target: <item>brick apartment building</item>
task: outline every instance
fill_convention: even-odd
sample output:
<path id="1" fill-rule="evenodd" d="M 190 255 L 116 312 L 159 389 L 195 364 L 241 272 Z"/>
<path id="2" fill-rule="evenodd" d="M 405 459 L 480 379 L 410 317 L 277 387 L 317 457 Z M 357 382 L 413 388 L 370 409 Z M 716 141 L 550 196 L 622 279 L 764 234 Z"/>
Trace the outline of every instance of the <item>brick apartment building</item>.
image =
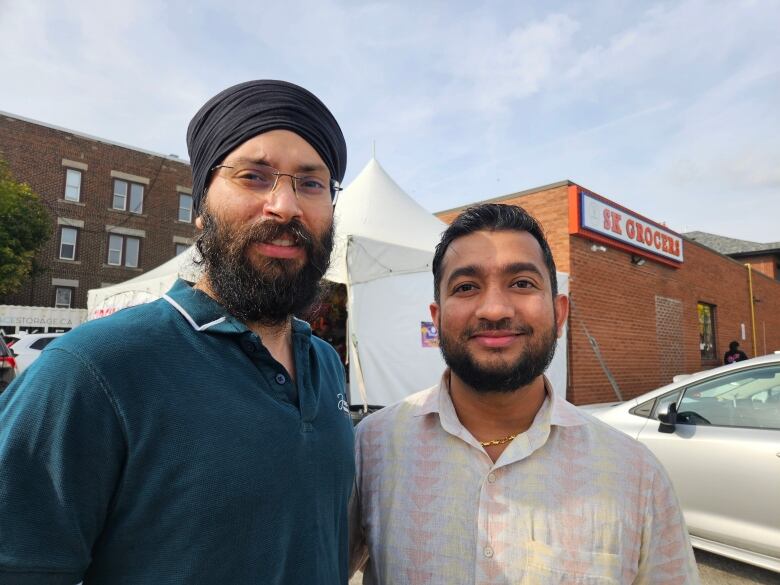
<path id="1" fill-rule="evenodd" d="M 0 158 L 5 160 L 15 180 L 28 183 L 50 210 L 53 234 L 36 259 L 45 271 L 29 279 L 17 293 L 0 298 L 0 305 L 12 305 L 80 309 L 86 308 L 88 290 L 128 280 L 169 260 L 192 243 L 194 231 L 189 164 L 175 157 L 152 153 L 5 113 L 0 112 Z M 44 324 L 54 331 L 56 323 L 52 321 L 19 318 L 15 323 L 2 323 L 5 333 L 13 333 L 15 329 L 41 331 Z"/>
<path id="2" fill-rule="evenodd" d="M 780 281 L 776 280 L 776 263 L 766 260 L 778 252 L 776 244 L 769 244 L 733 259 L 690 237 L 683 236 L 569 181 L 558 183 L 489 200 L 520 205 L 540 220 L 546 232 L 559 271 L 569 274 L 569 290 L 572 303 L 568 331 L 568 399 L 577 404 L 616 401 L 615 385 L 625 400 L 670 382 L 675 374 L 695 372 L 721 364 L 730 341 L 737 340 L 750 357 L 780 351 Z M 444 222 L 451 222 L 466 206 L 436 213 Z M 754 262 L 749 270 L 744 264 Z"/>

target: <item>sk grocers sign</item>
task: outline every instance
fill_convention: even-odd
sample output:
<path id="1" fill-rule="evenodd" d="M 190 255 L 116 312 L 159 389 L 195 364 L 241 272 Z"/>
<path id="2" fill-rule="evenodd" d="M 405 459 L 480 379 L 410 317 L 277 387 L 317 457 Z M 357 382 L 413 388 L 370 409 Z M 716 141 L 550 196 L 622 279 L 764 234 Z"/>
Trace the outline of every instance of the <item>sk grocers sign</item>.
<path id="1" fill-rule="evenodd" d="M 570 233 L 582 236 L 677 268 L 683 261 L 683 240 L 678 234 L 655 222 L 645 218 L 625 208 L 572 184 L 569 188 L 569 210 Z"/>

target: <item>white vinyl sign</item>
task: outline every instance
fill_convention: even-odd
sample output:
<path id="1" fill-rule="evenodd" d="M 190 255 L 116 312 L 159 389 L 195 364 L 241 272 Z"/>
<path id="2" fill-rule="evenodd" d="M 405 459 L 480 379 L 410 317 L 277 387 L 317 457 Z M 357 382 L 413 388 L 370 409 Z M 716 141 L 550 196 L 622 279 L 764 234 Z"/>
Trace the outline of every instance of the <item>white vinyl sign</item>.
<path id="1" fill-rule="evenodd" d="M 624 209 L 611 206 L 607 203 L 584 192 L 580 192 L 581 202 L 581 227 L 609 238 L 631 246 L 641 251 L 650 252 L 677 262 L 683 262 L 683 245 L 682 238 L 670 231 L 639 217 Z"/>

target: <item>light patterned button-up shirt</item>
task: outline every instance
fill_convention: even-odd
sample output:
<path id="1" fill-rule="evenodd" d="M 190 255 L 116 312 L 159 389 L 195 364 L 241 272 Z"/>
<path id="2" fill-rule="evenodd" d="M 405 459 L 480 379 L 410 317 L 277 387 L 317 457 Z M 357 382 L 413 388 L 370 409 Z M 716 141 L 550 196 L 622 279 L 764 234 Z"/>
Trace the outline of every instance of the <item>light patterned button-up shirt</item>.
<path id="1" fill-rule="evenodd" d="M 366 418 L 356 429 L 357 485 L 352 505 L 351 562 L 353 569 L 365 564 L 364 585 L 611 584 L 698 584 L 697 570 L 682 514 L 668 477 L 658 461 L 643 445 L 583 412 L 555 394 L 547 383 L 547 396 L 531 427 L 512 441 L 494 463 L 476 439 L 460 423 L 450 397 L 445 375 L 440 385 L 411 396 Z"/>

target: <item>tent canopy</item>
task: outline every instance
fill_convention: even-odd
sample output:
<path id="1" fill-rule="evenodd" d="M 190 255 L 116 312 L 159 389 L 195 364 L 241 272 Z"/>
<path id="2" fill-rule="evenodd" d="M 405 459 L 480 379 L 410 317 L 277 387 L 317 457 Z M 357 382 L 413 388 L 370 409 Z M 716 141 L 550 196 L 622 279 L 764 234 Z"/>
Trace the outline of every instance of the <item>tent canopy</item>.
<path id="1" fill-rule="evenodd" d="M 120 309 L 152 301 L 162 296 L 173 284 L 180 277 L 193 283 L 199 278 L 200 268 L 194 261 L 198 256 L 194 245 L 186 250 L 172 259 L 153 269 L 129 280 L 104 288 L 92 289 L 88 291 L 87 316 L 88 320 L 106 316 Z"/>
<path id="2" fill-rule="evenodd" d="M 353 404 L 387 405 L 436 382 L 444 366 L 438 348 L 422 342 L 422 331 L 430 320 L 429 305 L 433 297 L 431 266 L 434 250 L 446 225 L 421 206 L 401 189 L 373 157 L 351 184 L 342 192 L 335 211 L 336 238 L 331 267 L 325 279 L 346 284 L 348 292 L 348 338 L 351 391 L 350 399 Z"/>
<path id="3" fill-rule="evenodd" d="M 402 270 L 408 272 L 413 265 L 418 264 L 421 258 L 420 251 L 431 257 L 441 233 L 447 228 L 445 224 L 421 206 L 401 189 L 382 167 L 376 159 L 372 158 L 357 177 L 340 195 L 334 214 L 336 230 L 335 246 L 330 269 L 325 278 L 334 282 L 347 283 L 350 277 L 353 282 L 368 280 Z M 381 266 L 349 266 L 347 250 L 350 237 L 355 242 L 364 238 L 372 240 L 374 244 L 364 244 L 370 254 L 381 254 Z M 412 261 L 410 255 L 417 257 Z M 426 268 L 423 262 L 420 268 Z"/>

